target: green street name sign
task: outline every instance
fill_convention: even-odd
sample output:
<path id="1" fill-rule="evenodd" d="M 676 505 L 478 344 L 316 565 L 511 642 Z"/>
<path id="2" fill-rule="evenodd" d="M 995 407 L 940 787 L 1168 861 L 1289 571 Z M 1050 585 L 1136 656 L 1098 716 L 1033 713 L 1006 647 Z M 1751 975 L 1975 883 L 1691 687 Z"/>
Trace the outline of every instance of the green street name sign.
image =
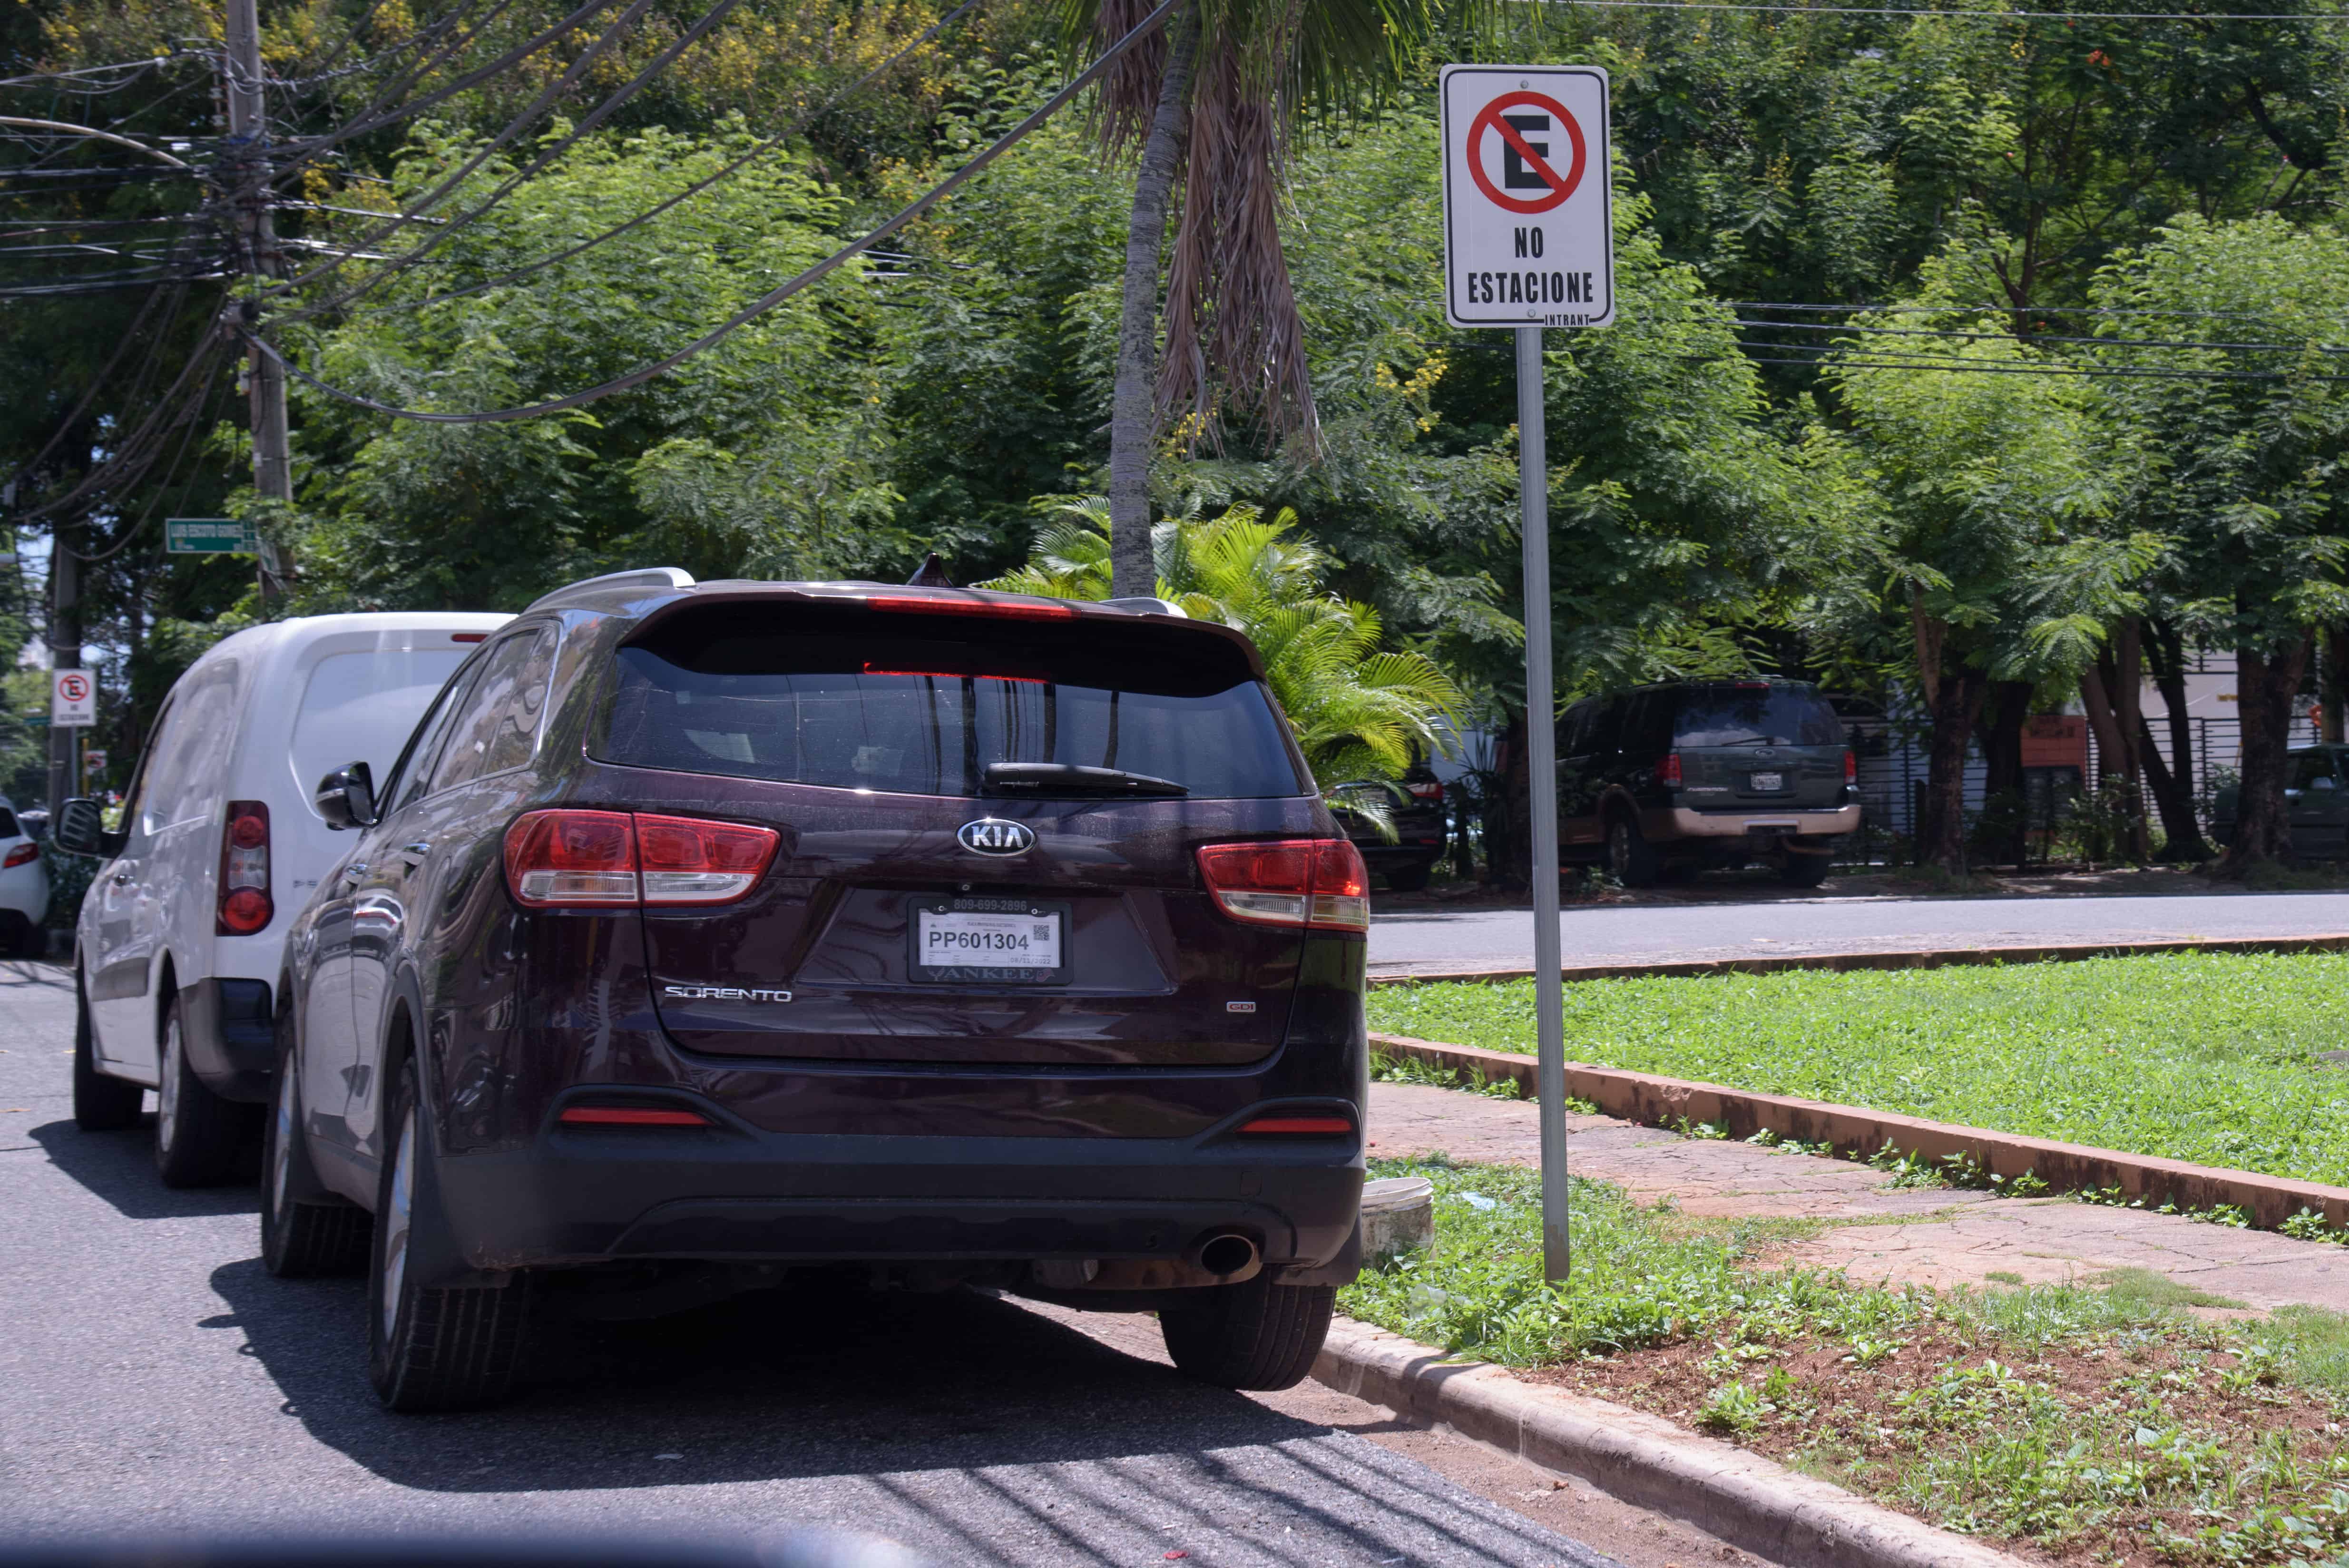
<path id="1" fill-rule="evenodd" d="M 234 519 L 171 518 L 166 520 L 166 554 L 235 554 L 256 555 L 260 552 L 257 533 L 251 524 Z"/>

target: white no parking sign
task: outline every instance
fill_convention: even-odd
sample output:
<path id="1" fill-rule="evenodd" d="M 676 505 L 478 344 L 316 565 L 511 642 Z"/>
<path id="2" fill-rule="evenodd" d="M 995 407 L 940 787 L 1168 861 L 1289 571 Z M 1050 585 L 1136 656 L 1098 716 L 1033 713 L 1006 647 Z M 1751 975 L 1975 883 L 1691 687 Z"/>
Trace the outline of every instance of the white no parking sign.
<path id="1" fill-rule="evenodd" d="M 1599 327 L 1614 322 L 1607 73 L 1599 67 L 1452 65 L 1441 72 L 1447 319 L 1456 327 Z"/>
<path id="2" fill-rule="evenodd" d="M 1518 431 L 1526 641 L 1526 754 L 1536 762 L 1528 768 L 1545 1273 L 1553 1282 L 1567 1278 L 1570 1258 L 1564 1088 L 1557 825 L 1553 720 L 1552 603 L 1547 534 L 1544 328 L 1606 327 L 1614 322 L 1607 73 L 1599 67 L 1451 65 L 1441 72 L 1445 316 L 1454 327 L 1513 327 L 1518 385 Z"/>

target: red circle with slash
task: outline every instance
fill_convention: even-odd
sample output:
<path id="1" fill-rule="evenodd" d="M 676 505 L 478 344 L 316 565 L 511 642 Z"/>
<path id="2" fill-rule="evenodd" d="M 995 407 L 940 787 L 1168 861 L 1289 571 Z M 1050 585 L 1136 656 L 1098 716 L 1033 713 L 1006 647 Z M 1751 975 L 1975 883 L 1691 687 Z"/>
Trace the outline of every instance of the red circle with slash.
<path id="1" fill-rule="evenodd" d="M 67 702 L 79 703 L 87 701 L 90 695 L 90 685 L 88 678 L 69 672 L 58 680 L 59 693 Z"/>
<path id="2" fill-rule="evenodd" d="M 1480 111 L 1470 126 L 1465 148 L 1468 169 L 1478 188 L 1495 203 L 1510 212 L 1531 214 L 1551 211 L 1564 202 L 1578 186 L 1586 171 L 1587 141 L 1576 118 L 1554 99 L 1533 91 L 1520 91 L 1495 98 Z M 1564 129 L 1573 147 L 1570 166 L 1563 177 L 1532 149 L 1516 129 L 1501 119 L 1503 112 L 1515 109 L 1535 109 L 1551 115 Z M 1485 172 L 1481 156 L 1486 132 L 1496 132 L 1550 188 L 1547 194 L 1528 198 L 1506 193 Z"/>

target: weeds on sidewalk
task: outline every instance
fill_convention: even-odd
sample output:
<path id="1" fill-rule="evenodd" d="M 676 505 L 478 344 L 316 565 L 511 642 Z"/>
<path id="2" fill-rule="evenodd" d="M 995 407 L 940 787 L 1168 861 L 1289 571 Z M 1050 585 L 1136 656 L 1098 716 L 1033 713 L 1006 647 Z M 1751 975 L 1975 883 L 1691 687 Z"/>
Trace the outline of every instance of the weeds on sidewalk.
<path id="1" fill-rule="evenodd" d="M 1541 1279 L 1538 1174 L 1520 1168 L 1376 1161 L 1376 1174 L 1428 1176 L 1436 1187 L 1437 1245 L 1364 1275 L 1340 1300 L 1352 1315 L 1464 1354 L 1530 1369 L 1527 1375 L 1693 1424 L 1951 1528 L 2036 1547 L 2064 1558 L 2174 1568 L 2334 1563 L 2349 1554 L 2349 1316 L 2291 1308 L 2264 1320 L 2211 1321 L 2194 1314 L 2221 1303 L 2158 1275 L 2119 1272 L 2095 1284 L 1940 1293 L 1854 1286 L 1837 1273 L 1775 1263 L 1782 1244 L 1813 1229 L 1802 1220 L 1702 1219 L 1636 1203 L 1606 1183 L 1572 1183 L 1572 1277 L 1558 1289 Z"/>

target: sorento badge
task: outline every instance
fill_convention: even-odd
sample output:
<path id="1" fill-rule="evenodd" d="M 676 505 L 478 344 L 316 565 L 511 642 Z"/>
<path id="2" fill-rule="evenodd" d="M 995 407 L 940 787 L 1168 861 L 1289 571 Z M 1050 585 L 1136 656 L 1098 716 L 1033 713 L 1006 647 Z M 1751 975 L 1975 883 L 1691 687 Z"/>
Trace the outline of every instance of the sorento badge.
<path id="1" fill-rule="evenodd" d="M 1035 835 L 1021 823 L 989 817 L 968 822 L 959 829 L 957 836 L 960 843 L 972 852 L 999 857 L 1020 854 L 1035 846 Z"/>

